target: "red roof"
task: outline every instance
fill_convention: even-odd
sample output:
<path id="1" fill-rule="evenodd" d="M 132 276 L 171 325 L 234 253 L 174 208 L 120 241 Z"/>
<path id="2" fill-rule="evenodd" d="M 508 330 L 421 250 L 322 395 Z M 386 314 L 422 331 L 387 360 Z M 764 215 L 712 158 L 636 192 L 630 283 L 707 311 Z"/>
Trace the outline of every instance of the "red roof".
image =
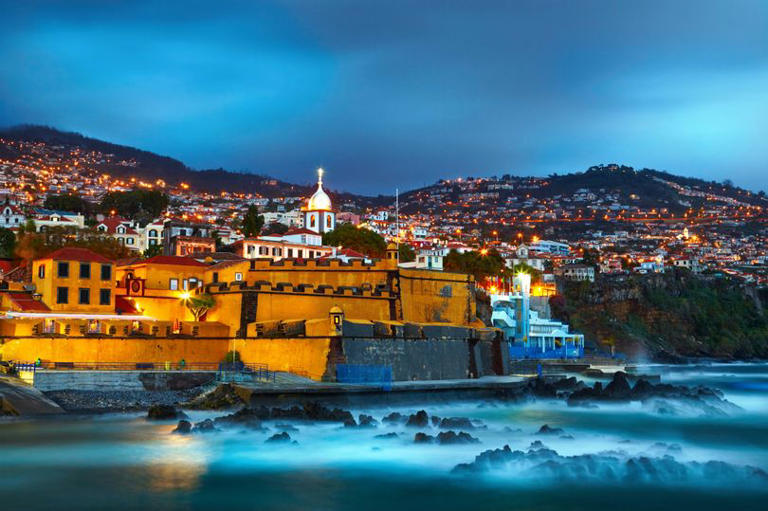
<path id="1" fill-rule="evenodd" d="M 285 232 L 282 236 L 287 236 L 300 234 L 320 236 L 320 234 L 306 228 L 290 228 L 289 230 Z"/>
<path id="2" fill-rule="evenodd" d="M 50 308 L 41 301 L 33 299 L 31 294 L 20 292 L 10 292 L 8 294 L 12 303 L 24 312 L 50 312 Z"/>
<path id="3" fill-rule="evenodd" d="M 187 257 L 177 256 L 162 256 L 155 256 L 144 261 L 140 261 L 139 264 L 145 263 L 149 263 L 167 265 L 181 265 L 201 267 L 207 266 L 205 264 Z"/>
<path id="4" fill-rule="evenodd" d="M 0 274 L 4 274 L 10 271 L 16 267 L 16 265 L 12 262 L 14 261 L 6 260 L 0 260 Z"/>
<path id="5" fill-rule="evenodd" d="M 120 234 L 138 234 L 135 230 L 128 225 L 126 225 L 130 222 L 126 220 L 119 217 L 108 217 L 103 220 L 98 226 L 104 225 L 103 226 L 107 227 L 107 232 L 111 234 L 117 233 L 117 228 L 122 225 L 125 229 L 125 232 Z"/>
<path id="6" fill-rule="evenodd" d="M 111 263 L 114 262 L 101 255 L 88 249 L 75 247 L 66 247 L 55 251 L 52 253 L 38 259 L 50 259 L 60 261 L 75 261 L 88 262 Z"/>

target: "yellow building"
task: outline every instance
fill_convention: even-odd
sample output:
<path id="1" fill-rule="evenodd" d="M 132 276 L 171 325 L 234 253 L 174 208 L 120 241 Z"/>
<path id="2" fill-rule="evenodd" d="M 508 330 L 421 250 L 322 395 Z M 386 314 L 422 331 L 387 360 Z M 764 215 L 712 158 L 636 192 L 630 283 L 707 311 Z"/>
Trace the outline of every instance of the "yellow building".
<path id="1" fill-rule="evenodd" d="M 62 248 L 45 257 L 34 261 L 32 267 L 32 281 L 42 301 L 53 311 L 88 312 L 103 312 L 114 311 L 114 262 L 87 249 L 77 248 Z"/>

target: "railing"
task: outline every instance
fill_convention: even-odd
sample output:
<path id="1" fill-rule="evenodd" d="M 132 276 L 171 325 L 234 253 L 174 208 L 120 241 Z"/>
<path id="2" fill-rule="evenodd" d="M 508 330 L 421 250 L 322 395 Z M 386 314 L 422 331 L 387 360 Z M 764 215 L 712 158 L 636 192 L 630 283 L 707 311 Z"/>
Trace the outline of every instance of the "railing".
<path id="1" fill-rule="evenodd" d="M 246 364 L 242 362 L 226 362 L 218 364 L 217 377 L 220 381 L 233 381 L 242 380 L 266 382 L 271 383 L 275 383 L 276 379 L 276 372 L 268 370 L 268 365 L 260 363 Z"/>
<path id="2" fill-rule="evenodd" d="M 52 361 L 42 361 L 34 363 L 17 363 L 16 367 L 23 365 L 35 365 L 38 370 L 42 369 L 47 370 L 74 370 L 107 371 L 115 370 L 130 371 L 140 370 L 147 371 L 218 371 L 219 362 L 201 362 L 189 363 L 183 361 L 145 362 L 74 362 Z"/>

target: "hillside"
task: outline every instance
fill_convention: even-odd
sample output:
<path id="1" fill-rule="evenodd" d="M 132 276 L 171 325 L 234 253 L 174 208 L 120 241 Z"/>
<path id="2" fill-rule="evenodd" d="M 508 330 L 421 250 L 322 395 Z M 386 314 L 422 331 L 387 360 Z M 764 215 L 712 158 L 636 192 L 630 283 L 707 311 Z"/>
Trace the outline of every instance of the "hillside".
<path id="1" fill-rule="evenodd" d="M 768 296 L 726 277 L 701 277 L 681 269 L 669 271 L 665 274 L 637 275 L 620 278 L 599 278 L 595 283 L 583 282 L 561 282 L 563 294 L 549 299 L 553 317 L 569 322 L 575 330 L 584 333 L 588 343 L 592 343 L 607 351 L 612 343 L 618 351 L 636 357 L 663 361 L 679 357 L 768 358 Z"/>
<path id="2" fill-rule="evenodd" d="M 113 155 L 113 163 L 95 165 L 98 171 L 125 178 L 135 177 L 150 182 L 160 179 L 172 186 L 182 182 L 189 184 L 192 189 L 211 191 L 211 184 L 215 183 L 217 188 L 232 192 L 256 193 L 266 197 L 305 196 L 310 193 L 313 187 L 293 184 L 268 176 L 256 174 L 229 171 L 221 168 L 197 170 L 189 167 L 179 160 L 132 147 L 115 144 L 75 133 L 61 131 L 51 127 L 34 125 L 21 125 L 0 130 L 0 138 L 12 141 L 43 143 L 49 146 L 60 147 L 61 151 L 68 151 L 74 148 L 87 152 L 92 151 Z M 349 193 L 328 191 L 334 199 L 342 201 L 350 200 L 365 204 L 369 203 L 378 204 L 383 198 L 365 197 Z M 29 155 L 21 154 L 17 148 L 4 144 L 0 144 L 0 158 L 13 159 Z"/>

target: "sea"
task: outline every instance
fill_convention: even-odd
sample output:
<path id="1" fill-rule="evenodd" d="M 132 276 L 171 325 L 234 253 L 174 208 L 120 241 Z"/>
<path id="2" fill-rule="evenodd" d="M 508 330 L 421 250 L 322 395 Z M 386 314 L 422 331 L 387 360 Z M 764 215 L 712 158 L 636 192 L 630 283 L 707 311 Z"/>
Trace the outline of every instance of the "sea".
<path id="1" fill-rule="evenodd" d="M 514 403 L 487 401 L 424 403 L 400 407 L 358 407 L 350 411 L 372 415 L 380 424 L 373 428 L 346 428 L 338 424 L 280 421 L 264 422 L 267 432 L 235 427 L 208 433 L 181 435 L 172 433 L 177 421 L 152 422 L 136 413 L 0 421 L 0 508 L 6 510 L 67 509 L 92 510 L 390 510 L 643 510 L 768 510 L 768 363 L 705 363 L 683 366 L 650 365 L 641 370 L 661 375 L 665 383 L 711 386 L 721 390 L 734 407 L 706 409 L 681 403 L 666 405 L 637 403 L 571 407 L 561 400 Z M 478 441 L 465 444 L 414 443 L 417 430 L 435 437 L 441 430 L 432 425 L 419 429 L 380 421 L 391 412 L 410 414 L 422 409 L 432 416 L 470 418 L 473 427 L 463 429 Z M 223 416 L 225 412 L 189 412 L 192 422 Z M 285 430 L 292 440 L 280 443 L 266 442 L 272 435 Z M 496 450 L 500 463 L 483 463 L 491 454 L 476 460 L 481 453 Z M 545 423 L 550 433 L 539 433 Z"/>

